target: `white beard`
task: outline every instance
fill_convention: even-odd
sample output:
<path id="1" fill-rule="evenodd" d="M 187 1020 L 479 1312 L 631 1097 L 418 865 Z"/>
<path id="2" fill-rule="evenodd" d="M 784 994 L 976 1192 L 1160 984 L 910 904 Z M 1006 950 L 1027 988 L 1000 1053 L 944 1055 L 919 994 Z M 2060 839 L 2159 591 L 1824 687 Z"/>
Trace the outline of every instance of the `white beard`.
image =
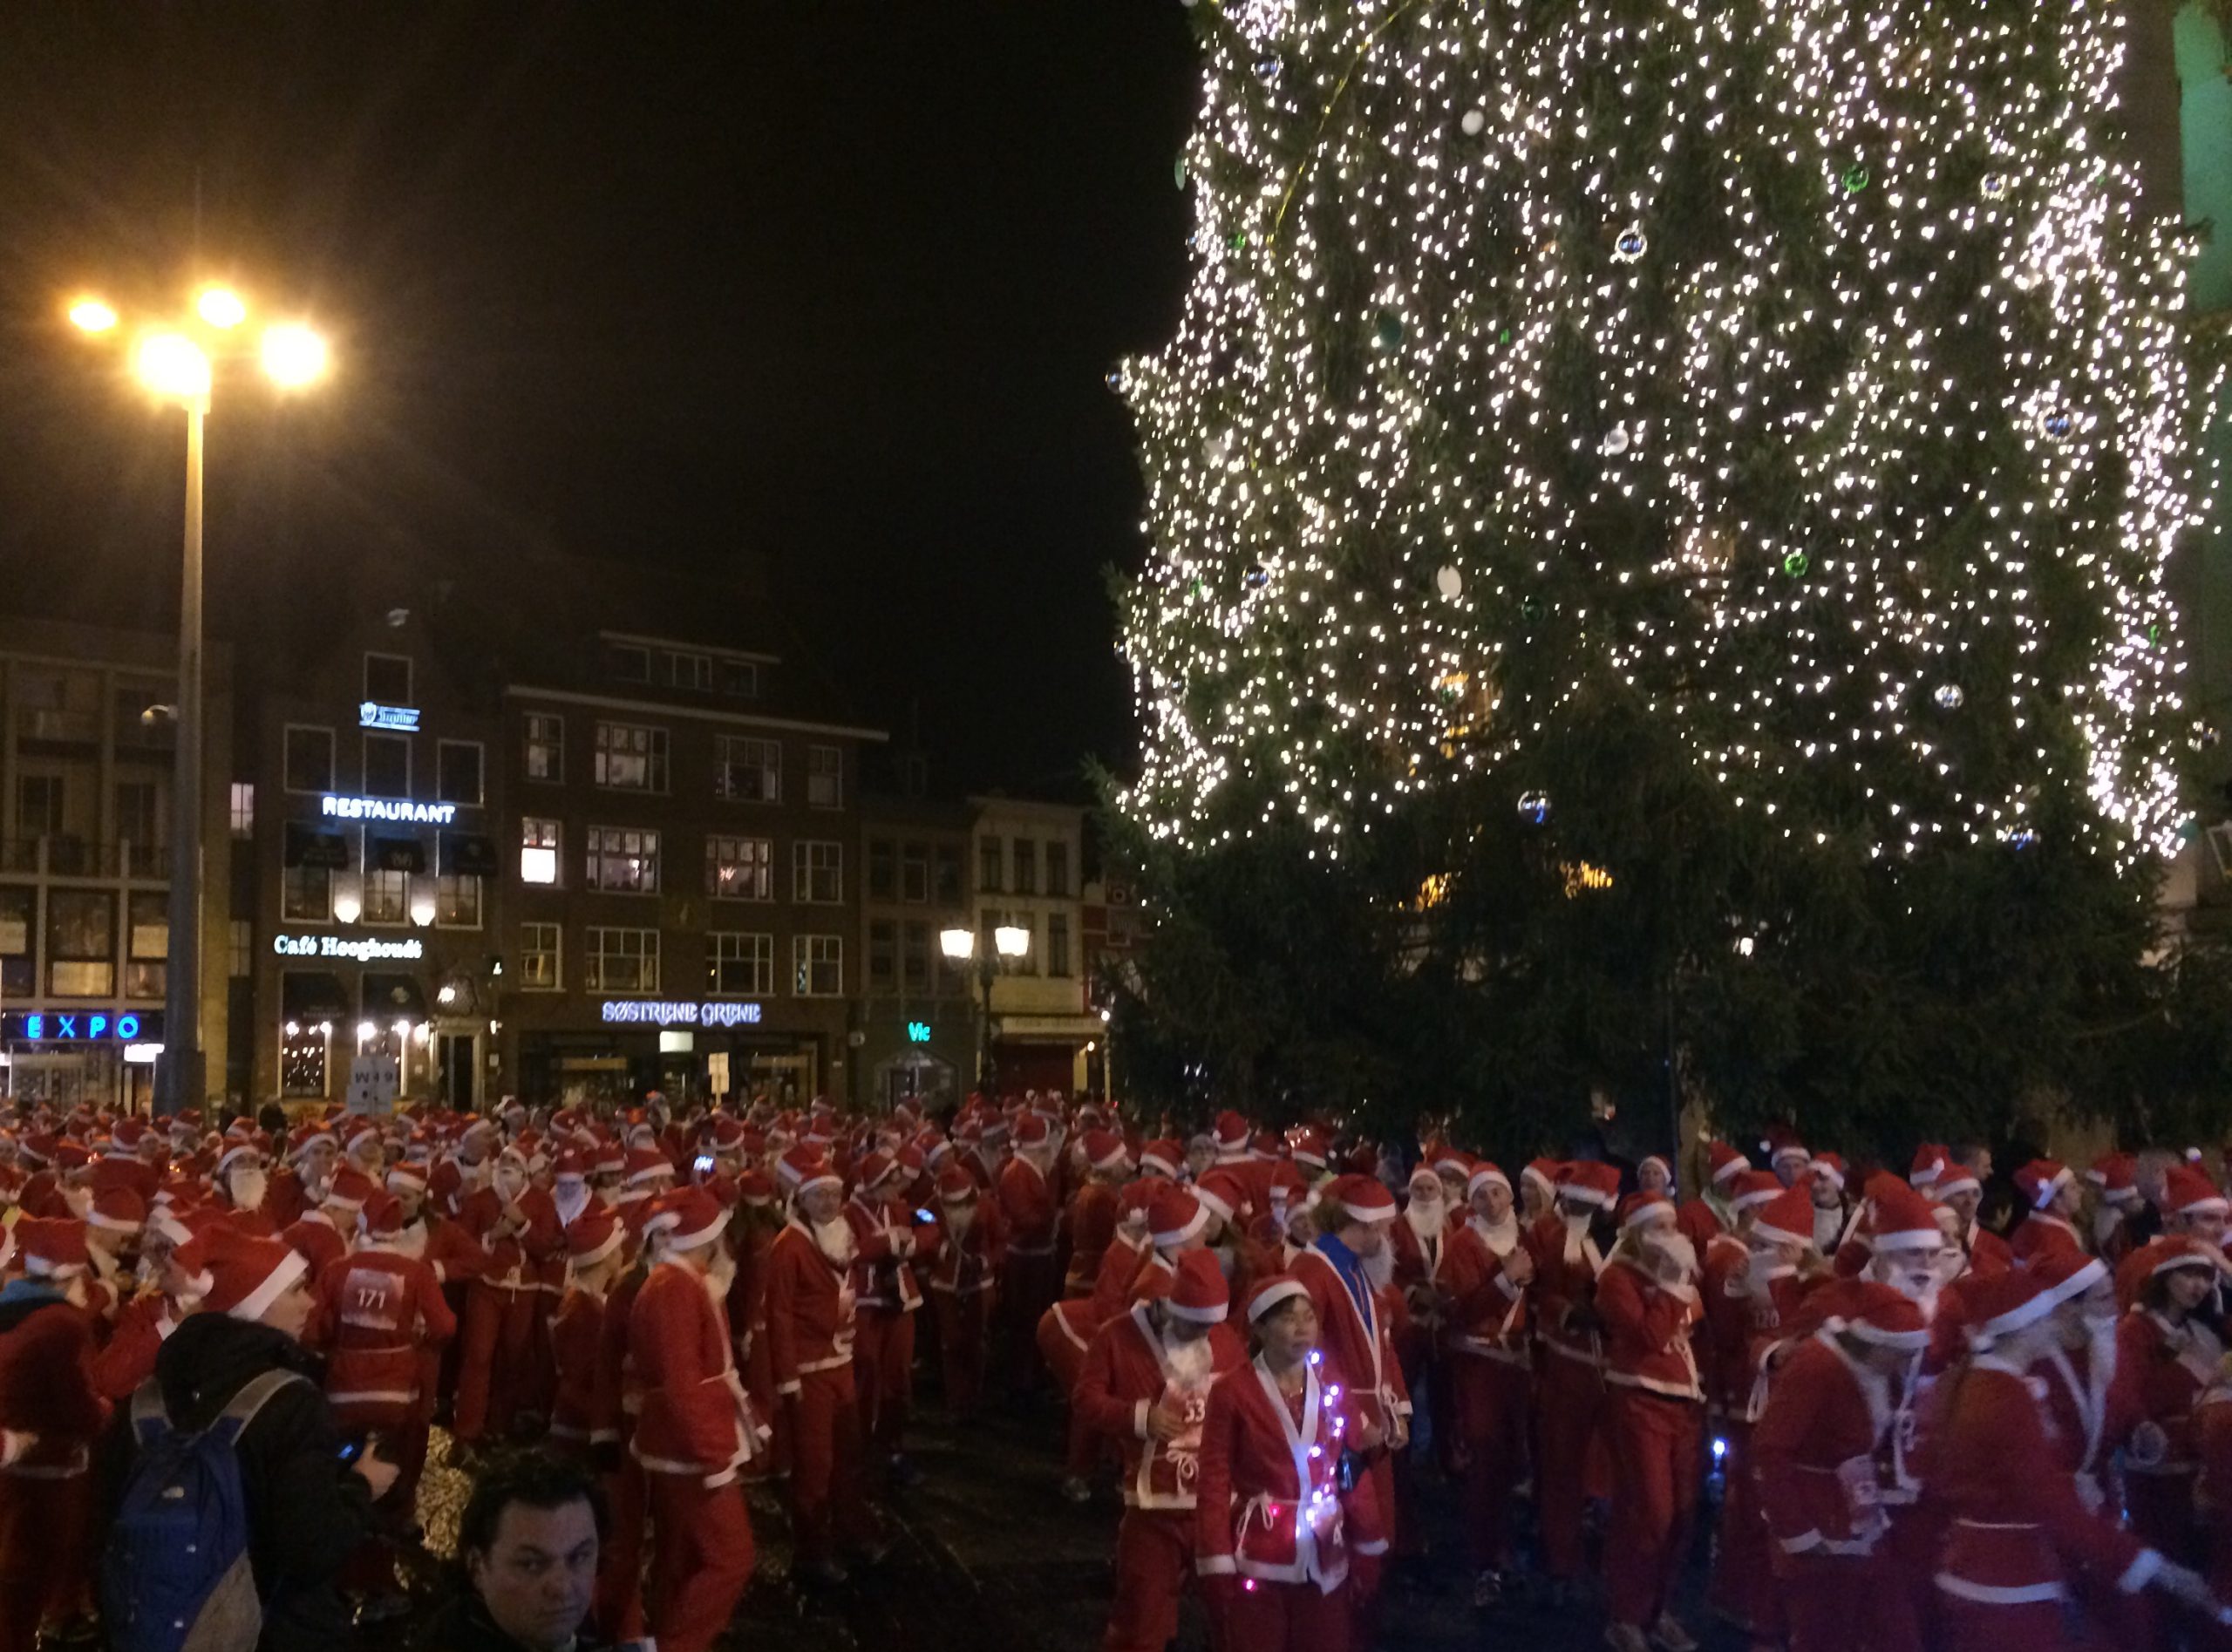
<path id="1" fill-rule="evenodd" d="M 525 1172 L 515 1168 L 499 1171 L 494 1176 L 493 1184 L 500 1198 L 506 1206 L 514 1205 L 528 1186 L 528 1179 Z"/>
<path id="2" fill-rule="evenodd" d="M 93 1200 L 93 1195 L 90 1187 L 72 1186 L 61 1189 L 61 1196 L 75 1220 L 83 1220 L 90 1212 Z"/>
<path id="3" fill-rule="evenodd" d="M 1236 1247 L 1230 1245 L 1221 1245 L 1213 1248 L 1221 1270 L 1228 1284 L 1236 1275 L 1238 1258 Z"/>
<path id="4" fill-rule="evenodd" d="M 1841 1207 L 1815 1207 L 1814 1212 L 1814 1232 L 1816 1246 L 1827 1255 L 1833 1255 L 1842 1238 L 1846 1218 Z"/>
<path id="5" fill-rule="evenodd" d="M 1499 1223 L 1490 1224 L 1476 1215 L 1470 1219 L 1470 1224 L 1493 1254 L 1500 1259 L 1507 1258 L 1516 1247 L 1520 1237 L 1519 1225 L 1512 1214 L 1508 1212 Z"/>
<path id="6" fill-rule="evenodd" d="M 1394 1257 L 1392 1246 L 1383 1246 L 1378 1254 L 1360 1258 L 1363 1273 L 1368 1284 L 1376 1291 L 1392 1284 L 1394 1273 Z"/>
<path id="7" fill-rule="evenodd" d="M 233 1172 L 228 1184 L 235 1210 L 248 1212 L 259 1210 L 263 1205 L 268 1191 L 268 1175 L 263 1170 Z"/>
<path id="8" fill-rule="evenodd" d="M 586 1184 L 576 1184 L 570 1186 L 561 1186 L 554 1190 L 553 1198 L 556 1207 L 561 1227 L 569 1227 L 589 1207 L 592 1200 L 592 1195 Z"/>
<path id="9" fill-rule="evenodd" d="M 957 1241 L 965 1236 L 974 1224 L 976 1213 L 973 1207 L 946 1207 L 942 1210 L 942 1220 L 948 1232 Z"/>
<path id="10" fill-rule="evenodd" d="M 827 1261 L 838 1267 L 848 1266 L 854 1259 L 855 1250 L 854 1236 L 849 1224 L 840 1216 L 827 1223 L 808 1223 L 809 1227 L 818 1248 Z"/>
<path id="11" fill-rule="evenodd" d="M 1414 1199 L 1405 1208 L 1404 1215 L 1413 1234 L 1422 1241 L 1435 1242 L 1441 1238 L 1447 1220 L 1448 1207 L 1439 1199 L 1423 1205 Z"/>
<path id="12" fill-rule="evenodd" d="M 2124 1214 L 2120 1209 L 2108 1206 L 2104 1206 L 2095 1212 L 2092 1226 L 2096 1246 L 2104 1248 L 2124 1223 Z"/>
<path id="13" fill-rule="evenodd" d="M 1214 1350 L 1209 1336 L 1200 1336 L 1188 1341 L 1178 1341 L 1166 1329 L 1161 1339 L 1164 1356 L 1173 1381 L 1183 1389 L 1206 1386 L 1214 1367 Z"/>
<path id="14" fill-rule="evenodd" d="M 725 1304 L 733 1285 L 736 1270 L 736 1260 L 723 1248 L 717 1246 L 704 1275 L 707 1291 L 716 1304 Z"/>

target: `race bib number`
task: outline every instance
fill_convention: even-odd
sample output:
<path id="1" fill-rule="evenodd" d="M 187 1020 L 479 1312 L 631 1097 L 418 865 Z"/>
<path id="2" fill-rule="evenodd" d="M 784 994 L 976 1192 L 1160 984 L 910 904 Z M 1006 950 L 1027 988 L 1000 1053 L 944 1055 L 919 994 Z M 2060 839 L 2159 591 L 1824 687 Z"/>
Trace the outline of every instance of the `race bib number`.
<path id="1" fill-rule="evenodd" d="M 402 1294 L 393 1275 L 372 1270 L 352 1270 L 346 1275 L 341 1298 L 341 1322 L 346 1325 L 384 1332 L 398 1331 Z"/>

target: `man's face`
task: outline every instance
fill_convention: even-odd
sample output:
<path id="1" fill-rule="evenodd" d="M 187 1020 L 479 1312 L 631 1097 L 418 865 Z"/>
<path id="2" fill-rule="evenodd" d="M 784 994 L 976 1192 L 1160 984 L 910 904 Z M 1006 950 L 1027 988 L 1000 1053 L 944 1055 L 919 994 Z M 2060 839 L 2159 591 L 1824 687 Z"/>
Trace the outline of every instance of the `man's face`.
<path id="1" fill-rule="evenodd" d="M 1784 1188 L 1793 1186 L 1807 1167 L 1807 1160 L 1795 1155 L 1787 1154 L 1776 1158 L 1772 1167 Z"/>
<path id="2" fill-rule="evenodd" d="M 1465 1186 L 1466 1177 L 1461 1169 L 1454 1166 L 1442 1167 L 1437 1166 L 1437 1173 L 1440 1180 L 1444 1204 L 1453 1208 L 1461 1206 L 1466 1199 Z"/>
<path id="3" fill-rule="evenodd" d="M 310 1318 L 315 1307 L 315 1299 L 306 1275 L 298 1278 L 288 1286 L 261 1316 L 261 1322 L 282 1332 L 289 1337 L 299 1340 Z"/>
<path id="4" fill-rule="evenodd" d="M 2080 1214 L 2083 1196 L 2080 1186 L 2072 1182 L 2058 1188 L 2049 1206 L 2050 1212 L 2065 1220 L 2073 1220 Z"/>
<path id="5" fill-rule="evenodd" d="M 843 1194 L 840 1188 L 832 1184 L 822 1183 L 803 1190 L 799 1196 L 801 1207 L 810 1222 L 819 1227 L 835 1220 L 840 1213 Z"/>
<path id="6" fill-rule="evenodd" d="M 1665 1193 L 1671 1186 L 1671 1180 L 1665 1166 L 1655 1159 L 1645 1162 L 1638 1168 L 1637 1176 L 1638 1185 L 1641 1190 L 1647 1193 Z"/>
<path id="7" fill-rule="evenodd" d="M 1351 1250 L 1360 1258 L 1377 1257 L 1385 1249 L 1392 1224 L 1385 1221 L 1351 1224 L 1343 1236 Z"/>
<path id="8" fill-rule="evenodd" d="M 1501 1222 L 1511 1210 L 1513 1198 L 1511 1190 L 1501 1183 L 1488 1181 L 1483 1183 L 1478 1192 L 1473 1195 L 1471 1202 L 1473 1212 L 1483 1222 L 1492 1226 Z"/>
<path id="9" fill-rule="evenodd" d="M 498 1628 L 528 1652 L 554 1652 L 568 1644 L 589 1611 L 598 1565 L 599 1547 L 593 1513 L 588 1500 L 578 1499 L 549 1510 L 513 1503 L 502 1511 L 487 1552 L 467 1551 L 469 1579 Z"/>
<path id="10" fill-rule="evenodd" d="M 2199 1268 L 2180 1268 L 2167 1276 L 2166 1293 L 2172 1303 L 2188 1313 L 2197 1308 L 2208 1297 L 2214 1282 L 2214 1271 Z"/>
<path id="11" fill-rule="evenodd" d="M 312 1144 L 303 1154 L 302 1166 L 304 1180 L 310 1182 L 323 1182 L 330 1177 L 334 1170 L 337 1156 L 336 1147 L 329 1141 L 321 1140 Z"/>
<path id="12" fill-rule="evenodd" d="M 1819 1208 L 1834 1208 L 1841 1202 L 1841 1191 L 1834 1181 L 1825 1177 L 1815 1177 L 1812 1188 L 1813 1203 Z"/>
<path id="13" fill-rule="evenodd" d="M 2213 1246 L 2222 1247 L 2227 1227 L 2227 1215 L 2222 1211 L 2205 1209 L 2184 1214 L 2167 1225 Z"/>
<path id="14" fill-rule="evenodd" d="M 1880 1249 L 1868 1265 L 1868 1276 L 1896 1288 L 1917 1302 L 1934 1295 L 1939 1282 L 1935 1247 L 1900 1247 Z"/>
<path id="15" fill-rule="evenodd" d="M 1207 1136 L 1192 1138 L 1187 1147 L 1186 1159 L 1193 1176 L 1197 1179 L 1215 1163 L 1215 1149 L 1214 1140 Z"/>
<path id="16" fill-rule="evenodd" d="M 1981 1200 L 1981 1189 L 1964 1189 L 1947 1195 L 1943 1202 L 1956 1214 L 1964 1229 L 1974 1224 Z"/>
<path id="17" fill-rule="evenodd" d="M 1993 1166 L 1992 1156 L 1989 1149 L 1980 1147 L 1970 1150 L 1964 1159 L 1956 1156 L 1956 1162 L 1963 1163 L 1980 1183 L 1989 1181 L 1992 1174 Z"/>

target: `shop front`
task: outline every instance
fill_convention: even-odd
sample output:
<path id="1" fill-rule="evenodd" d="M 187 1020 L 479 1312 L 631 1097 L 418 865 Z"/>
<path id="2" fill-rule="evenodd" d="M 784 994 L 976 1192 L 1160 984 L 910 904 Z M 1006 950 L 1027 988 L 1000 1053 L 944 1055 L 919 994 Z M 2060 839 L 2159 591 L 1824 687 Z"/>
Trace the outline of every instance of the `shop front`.
<path id="1" fill-rule="evenodd" d="M 427 988 L 419 973 L 400 966 L 424 963 L 425 948 L 417 937 L 353 941 L 334 936 L 280 935 L 273 949 L 281 958 L 275 1006 L 280 1099 L 303 1105 L 344 1098 L 352 1064 L 359 1057 L 383 1056 L 397 1061 L 402 1098 L 420 1099 L 439 1093 L 441 1077 L 433 1041 Z"/>
<path id="2" fill-rule="evenodd" d="M 1002 1095 L 1018 1095 L 1031 1091 L 1079 1094 L 1086 1086 L 1089 1057 L 1097 1052 L 1105 1028 L 1097 1015 L 1002 1015 L 995 1018 L 992 1055 L 997 1086 Z"/>
<path id="3" fill-rule="evenodd" d="M 22 1107 L 45 1105 L 62 1112 L 78 1107 L 117 1110 L 144 1116 L 152 1112 L 154 1066 L 162 1049 L 163 1016 L 161 1011 L 91 1008 L 14 1012 L 0 1016 L 0 1075 L 8 1100 Z"/>
<path id="4" fill-rule="evenodd" d="M 523 1095 L 574 1105 L 631 1105 L 656 1089 L 672 1105 L 766 1095 L 783 1106 L 800 1105 L 822 1091 L 830 1069 L 827 1036 L 816 1030 L 788 1030 L 768 1024 L 769 1006 L 752 1001 L 609 999 L 595 1003 L 595 1026 L 571 1028 L 521 1027 L 518 1048 Z"/>

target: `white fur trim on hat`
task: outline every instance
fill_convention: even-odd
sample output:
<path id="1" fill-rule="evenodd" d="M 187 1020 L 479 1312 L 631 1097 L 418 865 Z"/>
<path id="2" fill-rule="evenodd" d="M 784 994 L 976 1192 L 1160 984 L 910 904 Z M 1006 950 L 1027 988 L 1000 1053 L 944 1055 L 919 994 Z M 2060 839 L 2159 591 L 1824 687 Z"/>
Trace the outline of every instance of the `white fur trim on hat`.
<path id="1" fill-rule="evenodd" d="M 602 1242 L 589 1253 L 569 1258 L 569 1266 L 576 1271 L 595 1266 L 611 1256 L 620 1247 L 626 1236 L 624 1227 L 616 1222 Z"/>
<path id="2" fill-rule="evenodd" d="M 255 1288 L 228 1310 L 228 1316 L 244 1321 L 255 1322 L 295 1282 L 307 1274 L 310 1263 L 300 1253 L 289 1248 L 284 1257 Z"/>
<path id="3" fill-rule="evenodd" d="M 1492 1166 L 1488 1166 L 1474 1170 L 1467 1180 L 1466 1190 L 1468 1198 L 1475 1194 L 1486 1185 L 1500 1185 L 1508 1193 L 1514 1191 L 1509 1179 L 1501 1170 Z"/>
<path id="4" fill-rule="evenodd" d="M 1150 1234 L 1152 1242 L 1157 1249 L 1167 1249 L 1181 1243 L 1201 1232 L 1208 1220 L 1208 1209 L 1197 1200 L 1191 1218 L 1181 1229 L 1157 1231 Z"/>
<path id="5" fill-rule="evenodd" d="M 1248 1315 L 1251 1323 L 1256 1322 L 1293 1297 L 1308 1295 L 1307 1288 L 1299 1281 L 1289 1280 L 1266 1288 L 1251 1297 L 1248 1304 Z"/>
<path id="6" fill-rule="evenodd" d="M 1195 1323 L 1217 1323 L 1228 1318 L 1228 1303 L 1221 1302 L 1201 1308 L 1187 1307 L 1177 1302 L 1174 1297 L 1167 1296 L 1160 1299 L 1165 1310 L 1173 1316 Z"/>
<path id="7" fill-rule="evenodd" d="M 1932 1335 L 1927 1328 L 1911 1331 L 1889 1331 L 1875 1326 L 1863 1319 L 1847 1320 L 1833 1317 L 1827 1322 L 1825 1328 L 1837 1334 L 1848 1335 L 1873 1345 L 1919 1352 L 1929 1346 Z"/>

